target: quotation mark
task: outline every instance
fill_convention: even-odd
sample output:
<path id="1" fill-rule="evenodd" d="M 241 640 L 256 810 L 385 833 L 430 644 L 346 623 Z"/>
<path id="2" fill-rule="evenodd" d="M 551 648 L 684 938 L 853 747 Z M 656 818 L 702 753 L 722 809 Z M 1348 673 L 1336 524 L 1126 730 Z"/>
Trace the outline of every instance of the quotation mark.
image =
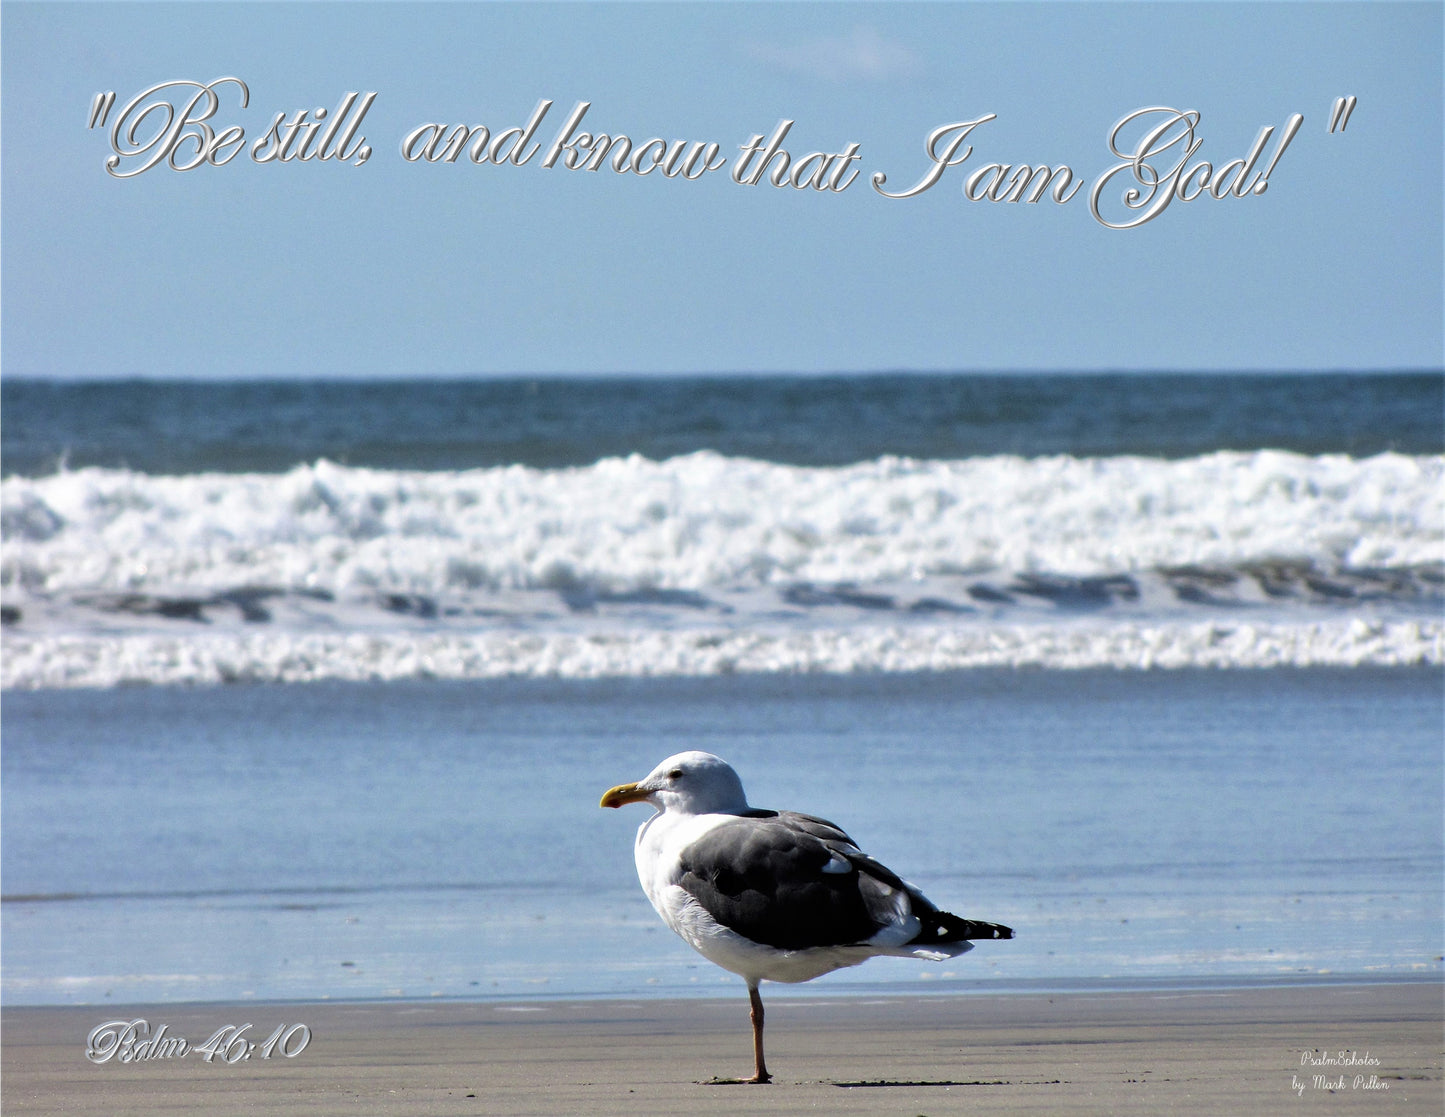
<path id="1" fill-rule="evenodd" d="M 1333 106 L 1329 128 L 1331 134 L 1337 131 L 1343 131 L 1356 104 L 1357 99 L 1354 95 L 1336 99 Z"/>
<path id="2" fill-rule="evenodd" d="M 116 98 L 114 90 L 96 94 L 92 102 L 90 117 L 89 128 L 93 129 L 99 124 L 103 124 Z"/>

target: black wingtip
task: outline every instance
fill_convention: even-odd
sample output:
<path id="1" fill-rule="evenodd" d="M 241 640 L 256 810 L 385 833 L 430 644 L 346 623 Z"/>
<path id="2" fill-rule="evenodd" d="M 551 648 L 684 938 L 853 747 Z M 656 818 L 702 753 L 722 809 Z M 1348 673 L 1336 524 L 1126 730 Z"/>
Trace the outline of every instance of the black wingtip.
<path id="1" fill-rule="evenodd" d="M 964 923 L 967 928 L 967 932 L 963 937 L 970 939 L 1010 939 L 1014 937 L 1013 929 L 1004 925 L 978 921 L 965 920 Z"/>
<path id="2" fill-rule="evenodd" d="M 940 943 L 970 940 L 992 940 L 1013 939 L 1014 929 L 1004 925 L 960 918 L 947 912 L 937 912 L 934 919 L 925 927 L 925 935 L 919 939 Z"/>

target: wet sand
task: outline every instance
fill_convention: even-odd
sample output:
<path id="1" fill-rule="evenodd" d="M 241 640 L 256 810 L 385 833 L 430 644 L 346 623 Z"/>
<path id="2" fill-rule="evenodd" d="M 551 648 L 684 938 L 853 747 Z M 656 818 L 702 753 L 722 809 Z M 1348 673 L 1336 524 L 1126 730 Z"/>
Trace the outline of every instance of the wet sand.
<path id="1" fill-rule="evenodd" d="M 1226 990 L 809 999 L 775 996 L 768 1002 L 767 1051 L 775 1082 L 764 1087 L 713 1083 L 712 1078 L 751 1070 L 746 998 L 670 1001 L 316 1003 L 8 1008 L 3 1010 L 3 1105 L 5 1113 L 184 1114 L 484 1114 L 873 1113 L 905 1114 L 1410 1113 L 1445 1113 L 1442 1059 L 1445 994 L 1440 984 L 1425 982 Z M 96 1064 L 86 1060 L 87 1036 L 104 1022 L 140 1019 L 196 1046 L 227 1025 L 253 1024 L 233 1052 L 255 1042 L 249 1060 L 205 1062 L 200 1054 Z M 311 1040 L 289 1059 L 279 1054 L 283 1042 L 295 1053 L 306 1034 L 296 1029 L 263 1060 L 259 1046 L 282 1025 L 307 1026 Z"/>

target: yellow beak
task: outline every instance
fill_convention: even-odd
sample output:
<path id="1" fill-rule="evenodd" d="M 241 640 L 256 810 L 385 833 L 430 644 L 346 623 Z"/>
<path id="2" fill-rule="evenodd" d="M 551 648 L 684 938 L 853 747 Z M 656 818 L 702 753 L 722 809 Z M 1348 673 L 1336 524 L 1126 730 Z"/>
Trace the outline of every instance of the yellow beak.
<path id="1" fill-rule="evenodd" d="M 637 783 L 629 783 L 613 787 L 605 792 L 600 801 L 600 807 L 608 807 L 617 808 L 630 803 L 645 801 L 652 792 L 641 789 Z"/>

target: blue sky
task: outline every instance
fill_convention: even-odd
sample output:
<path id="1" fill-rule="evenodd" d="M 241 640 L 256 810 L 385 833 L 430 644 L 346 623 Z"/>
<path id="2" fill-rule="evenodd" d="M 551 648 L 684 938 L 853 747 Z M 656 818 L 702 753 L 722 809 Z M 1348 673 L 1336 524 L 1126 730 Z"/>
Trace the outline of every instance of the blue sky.
<path id="1" fill-rule="evenodd" d="M 933 3 L 929 4 L 5 3 L 3 7 L 3 372 L 47 376 L 407 375 L 925 370 L 1439 368 L 1442 363 L 1442 7 L 1437 4 Z M 1257 174 L 1294 113 L 1304 118 L 1260 195 L 1178 201 L 1137 229 L 1108 229 L 1089 212 L 1092 185 L 1120 160 L 1109 151 L 1110 130 L 1129 112 L 1154 107 L 1198 112 L 1196 165 L 1244 158 L 1265 126 L 1276 129 Z M 727 166 L 694 180 L 542 166 L 542 152 L 522 166 L 406 162 L 400 141 L 423 123 L 485 125 L 495 134 L 524 123 L 542 99 L 554 102 L 535 137 L 545 151 L 576 102 L 591 102 L 583 128 L 645 140 L 716 142 Z M 212 125 L 245 129 L 231 162 L 179 172 L 160 166 L 123 180 L 106 173 L 112 126 L 133 96 L 166 81 L 208 82 L 229 75 L 247 82 L 249 106 L 225 86 Z M 374 151 L 367 163 L 253 161 L 248 152 L 278 114 L 335 107 L 347 91 L 377 93 L 359 131 Z M 785 147 L 795 159 L 856 149 L 857 178 L 839 193 L 734 183 L 730 175 L 744 143 L 792 119 Z M 1067 203 L 969 201 L 964 179 L 988 163 L 1068 166 L 1082 186 Z M 983 116 L 968 160 L 915 198 L 886 199 L 869 184 L 877 170 L 899 191 L 923 174 L 930 131 Z M 1329 131 L 1331 106 L 1339 96 L 1358 98 L 1344 129 Z M 86 128 L 93 96 L 116 93 L 105 125 Z M 1127 173 L 1102 195 L 1116 214 Z"/>

